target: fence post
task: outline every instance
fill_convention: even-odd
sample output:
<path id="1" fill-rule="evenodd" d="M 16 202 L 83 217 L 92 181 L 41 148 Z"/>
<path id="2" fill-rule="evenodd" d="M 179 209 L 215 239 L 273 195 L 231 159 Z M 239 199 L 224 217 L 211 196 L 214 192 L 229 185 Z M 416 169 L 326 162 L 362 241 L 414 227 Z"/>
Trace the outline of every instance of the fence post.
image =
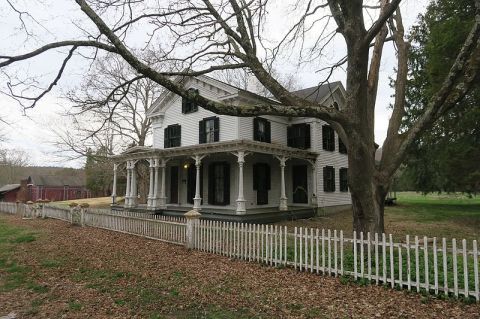
<path id="1" fill-rule="evenodd" d="M 30 219 L 34 217 L 33 204 L 33 202 L 31 201 L 27 201 L 27 206 L 25 208 L 23 216 L 24 219 Z M 29 216 L 27 216 L 27 214 L 28 212 Z"/>
<path id="2" fill-rule="evenodd" d="M 199 222 L 199 219 L 201 215 L 197 210 L 191 210 L 184 214 L 186 218 L 186 247 L 189 249 L 194 249 L 195 243 L 195 226 L 197 226 Z"/>
<path id="3" fill-rule="evenodd" d="M 85 226 L 85 213 L 88 208 L 89 208 L 89 204 L 87 203 L 82 203 L 80 206 L 81 210 L 80 211 L 80 224 L 82 227 Z"/>
<path id="4" fill-rule="evenodd" d="M 71 224 L 73 225 L 82 226 L 81 216 L 81 212 L 82 210 L 81 206 L 75 203 L 72 203 L 68 206 L 70 206 L 71 218 Z"/>

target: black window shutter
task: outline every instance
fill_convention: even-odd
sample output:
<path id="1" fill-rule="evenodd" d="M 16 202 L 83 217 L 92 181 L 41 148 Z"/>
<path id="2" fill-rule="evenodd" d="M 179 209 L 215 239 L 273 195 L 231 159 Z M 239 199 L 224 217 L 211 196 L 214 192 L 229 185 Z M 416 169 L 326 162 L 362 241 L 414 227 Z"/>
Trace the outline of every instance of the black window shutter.
<path id="1" fill-rule="evenodd" d="M 266 141 L 264 142 L 271 143 L 271 125 L 270 121 L 267 121 L 266 119 L 265 124 L 265 133 Z"/>
<path id="2" fill-rule="evenodd" d="M 215 180 L 214 182 L 215 177 L 215 173 L 214 171 L 215 167 L 215 163 L 211 163 L 208 167 L 208 203 L 210 204 L 214 204 L 215 200 L 215 193 L 214 186 Z"/>
<path id="3" fill-rule="evenodd" d="M 185 113 L 183 114 L 187 113 L 187 99 L 183 97 L 182 98 L 182 113 Z"/>
<path id="4" fill-rule="evenodd" d="M 328 142 L 328 135 L 327 137 L 328 131 L 328 127 L 325 125 L 323 125 L 322 128 L 322 146 L 324 150 L 326 150 L 328 149 L 328 145 L 327 140 Z"/>
<path id="5" fill-rule="evenodd" d="M 176 127 L 177 135 L 176 133 L 177 141 L 177 142 L 175 146 L 181 146 L 181 127 L 182 126 L 178 125 Z"/>
<path id="6" fill-rule="evenodd" d="M 291 147 L 295 147 L 294 142 L 293 132 L 293 128 L 292 126 L 288 126 L 287 129 L 287 146 Z"/>
<path id="7" fill-rule="evenodd" d="M 164 129 L 164 148 L 168 148 L 169 146 L 169 127 L 168 127 Z"/>
<path id="8" fill-rule="evenodd" d="M 305 124 L 304 131 L 304 148 L 307 149 L 311 147 L 310 127 L 310 124 Z"/>
<path id="9" fill-rule="evenodd" d="M 192 102 L 192 111 L 197 111 L 198 109 L 198 105 L 196 103 Z M 195 94 L 195 95 L 199 95 L 199 90 L 197 89 L 194 90 Z"/>
<path id="10" fill-rule="evenodd" d="M 331 191 L 334 192 L 335 192 L 336 188 L 335 177 L 335 169 L 332 167 L 330 168 L 331 172 L 332 180 L 332 184 Z"/>
<path id="11" fill-rule="evenodd" d="M 328 171 L 327 167 L 323 167 L 323 180 L 324 192 L 328 192 L 329 191 L 328 184 L 328 180 L 327 176 L 328 172 L 326 171 Z"/>
<path id="12" fill-rule="evenodd" d="M 255 141 L 259 141 L 260 138 L 259 137 L 259 120 L 258 118 L 254 118 L 253 121 L 253 138 Z"/>
<path id="13" fill-rule="evenodd" d="M 253 190 L 257 190 L 258 188 L 258 163 L 255 163 L 253 166 Z"/>
<path id="14" fill-rule="evenodd" d="M 217 142 L 219 141 L 219 130 L 220 132 L 219 125 L 219 119 L 220 118 L 216 117 L 214 119 L 214 141 Z"/>
<path id="15" fill-rule="evenodd" d="M 206 143 L 206 134 L 205 132 L 206 128 L 205 124 L 205 120 L 201 120 L 200 122 L 199 120 L 199 144 Z"/>
<path id="16" fill-rule="evenodd" d="M 264 164 L 264 166 L 266 173 L 267 185 L 267 189 L 270 190 L 271 188 L 271 178 L 270 169 L 270 165 L 266 164 Z"/>
<path id="17" fill-rule="evenodd" d="M 225 205 L 229 205 L 230 203 L 230 167 L 229 163 L 224 163 L 224 200 L 223 204 Z"/>

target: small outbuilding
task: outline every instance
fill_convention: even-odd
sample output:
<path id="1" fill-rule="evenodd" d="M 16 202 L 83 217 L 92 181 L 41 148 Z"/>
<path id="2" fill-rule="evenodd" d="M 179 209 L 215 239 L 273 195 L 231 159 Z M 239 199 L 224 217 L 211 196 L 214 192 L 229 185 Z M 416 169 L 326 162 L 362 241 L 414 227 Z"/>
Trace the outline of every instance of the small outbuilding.
<path id="1" fill-rule="evenodd" d="M 7 184 L 1 187 L 0 188 L 0 201 L 11 202 L 16 202 L 18 193 L 19 193 L 21 184 Z"/>

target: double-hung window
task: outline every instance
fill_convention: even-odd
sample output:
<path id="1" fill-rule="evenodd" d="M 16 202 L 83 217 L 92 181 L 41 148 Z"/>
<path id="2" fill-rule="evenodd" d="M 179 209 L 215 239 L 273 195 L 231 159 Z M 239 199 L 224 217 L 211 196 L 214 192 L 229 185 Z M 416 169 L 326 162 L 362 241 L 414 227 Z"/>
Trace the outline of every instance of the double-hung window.
<path id="1" fill-rule="evenodd" d="M 209 117 L 211 118 L 206 118 L 200 121 L 199 124 L 199 143 L 201 144 L 205 143 L 218 142 L 219 140 L 219 118 L 217 117 Z"/>
<path id="2" fill-rule="evenodd" d="M 178 123 L 173 125 L 170 125 L 164 129 L 164 148 L 176 147 L 181 146 L 181 127 Z"/>

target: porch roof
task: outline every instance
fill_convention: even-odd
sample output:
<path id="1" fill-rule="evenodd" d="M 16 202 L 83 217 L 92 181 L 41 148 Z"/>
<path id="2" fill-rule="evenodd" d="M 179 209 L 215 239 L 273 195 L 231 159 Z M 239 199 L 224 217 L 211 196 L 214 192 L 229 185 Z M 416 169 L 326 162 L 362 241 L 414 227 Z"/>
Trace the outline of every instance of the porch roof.
<path id="1" fill-rule="evenodd" d="M 126 160 L 133 160 L 157 157 L 160 158 L 168 158 L 181 156 L 204 155 L 215 153 L 220 153 L 240 151 L 251 152 L 297 158 L 315 160 L 319 154 L 316 152 L 293 148 L 281 145 L 241 139 L 242 140 L 235 140 L 184 146 L 161 149 L 149 147 L 133 147 L 120 154 L 110 157 L 116 162 L 122 162 Z"/>

